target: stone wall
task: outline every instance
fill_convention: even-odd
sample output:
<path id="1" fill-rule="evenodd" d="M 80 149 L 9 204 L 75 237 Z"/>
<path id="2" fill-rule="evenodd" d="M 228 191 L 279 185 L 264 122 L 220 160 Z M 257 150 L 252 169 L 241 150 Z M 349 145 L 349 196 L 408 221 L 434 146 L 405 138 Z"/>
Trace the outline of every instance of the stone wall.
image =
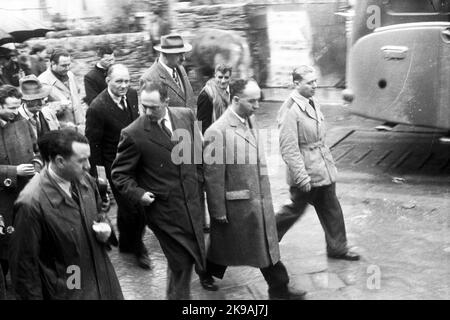
<path id="1" fill-rule="evenodd" d="M 340 1 L 330 0 L 250 0 L 243 4 L 239 1 L 229 0 L 193 0 L 195 1 L 178 3 L 172 8 L 175 13 L 173 29 L 181 34 L 188 40 L 193 38 L 199 30 L 210 28 L 217 28 L 227 30 L 234 30 L 248 41 L 252 59 L 252 72 L 260 84 L 270 86 L 286 86 L 290 81 L 289 75 L 286 70 L 288 63 L 294 66 L 299 64 L 308 63 L 315 65 L 319 70 L 322 85 L 332 86 L 338 83 L 344 78 L 345 72 L 346 43 L 345 34 L 345 19 L 334 14 L 338 7 Z M 268 21 L 269 12 L 287 12 L 285 13 L 299 12 L 299 16 L 307 17 L 309 22 L 307 28 L 299 30 L 305 26 L 294 25 L 288 32 L 292 32 L 292 41 L 281 44 L 275 49 L 273 45 L 276 39 L 269 39 L 269 32 L 277 21 Z M 273 61 L 271 57 L 284 57 L 273 50 L 299 51 L 296 58 L 287 61 L 284 70 L 276 70 L 278 61 Z M 298 50 L 298 33 L 308 33 L 303 35 L 306 39 L 302 49 Z M 307 59 L 302 59 L 306 56 L 311 56 Z M 306 51 L 303 55 L 301 50 Z M 296 57 L 288 54 L 286 56 Z"/>
<path id="2" fill-rule="evenodd" d="M 39 39 L 26 42 L 30 47 L 35 43 L 39 43 L 43 44 L 48 48 L 65 48 L 72 54 L 72 65 L 71 70 L 75 75 L 82 91 L 82 96 L 84 96 L 84 92 L 83 77 L 95 64 L 98 60 L 96 53 L 97 47 L 104 44 L 109 44 L 115 48 L 116 63 L 120 63 L 124 64 L 129 68 L 131 76 L 132 87 L 138 89 L 138 81 L 140 77 L 147 68 L 151 66 L 155 58 L 151 46 L 147 32 L 139 33 L 128 33 L 75 37 L 71 37 L 55 39 Z"/>

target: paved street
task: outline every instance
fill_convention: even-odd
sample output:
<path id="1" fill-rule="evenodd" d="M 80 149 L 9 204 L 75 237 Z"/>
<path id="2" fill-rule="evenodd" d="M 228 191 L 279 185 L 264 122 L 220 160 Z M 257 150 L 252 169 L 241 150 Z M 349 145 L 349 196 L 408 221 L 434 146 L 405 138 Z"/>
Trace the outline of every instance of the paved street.
<path id="1" fill-rule="evenodd" d="M 314 211 L 311 207 L 303 218 L 289 231 L 280 243 L 282 259 L 289 271 L 293 285 L 308 291 L 307 299 L 450 299 L 450 262 L 449 203 L 450 185 L 448 172 L 425 176 L 411 172 L 400 171 L 401 176 L 394 176 L 397 172 L 372 165 L 366 170 L 366 166 L 350 165 L 352 161 L 343 159 L 338 162 L 338 169 L 342 168 L 336 188 L 344 211 L 349 244 L 364 257 L 360 262 L 352 262 L 329 260 L 326 256 L 324 234 Z M 135 266 L 132 256 L 118 253 L 115 248 L 111 253 L 111 259 L 115 265 L 126 299 L 165 299 L 166 261 L 157 242 L 151 231 L 147 231 L 145 241 L 151 253 L 154 267 L 152 271 L 144 271 Z M 228 269 L 224 279 L 217 282 L 221 289 L 215 293 L 202 290 L 196 275 L 193 276 L 192 289 L 193 299 L 267 299 L 267 286 L 259 270 L 248 267 L 233 267 Z M 348 115 L 342 108 L 330 105 L 322 107 L 329 124 L 328 145 L 332 145 L 354 129 L 353 138 L 357 143 L 359 136 L 373 135 L 373 127 L 380 123 Z M 267 133 L 268 149 L 266 146 L 275 211 L 289 200 L 283 164 L 277 151 L 277 135 Z M 280 103 L 263 103 L 257 115 L 261 129 L 275 129 L 275 116 Z M 379 137 L 375 134 L 370 143 L 375 150 L 381 142 L 386 141 L 386 134 L 380 133 Z M 449 159 L 449 146 L 440 149 Z"/>
<path id="2" fill-rule="evenodd" d="M 360 154 L 365 155 L 364 148 L 368 146 L 377 154 L 385 154 L 386 142 L 395 151 L 412 144 L 416 146 L 420 140 L 426 150 L 426 137 L 432 140 L 437 136 L 422 129 L 406 138 L 402 131 L 411 131 L 411 128 L 400 127 L 391 133 L 376 133 L 372 128 L 380 123 L 348 115 L 341 107 L 330 105 L 322 107 L 329 126 L 328 141 L 330 146 L 341 140 L 333 149 L 334 156 L 341 158 L 336 162 L 340 171 L 337 190 L 344 212 L 349 244 L 364 257 L 361 261 L 353 262 L 329 260 L 326 256 L 324 235 L 315 212 L 311 207 L 304 217 L 285 235 L 280 245 L 282 259 L 289 271 L 293 285 L 308 291 L 307 299 L 450 299 L 450 236 L 449 227 L 450 189 L 448 161 L 450 157 L 449 146 L 436 146 L 430 142 L 429 147 L 443 159 L 443 163 L 435 163 L 439 170 L 429 170 L 424 174 L 407 166 L 394 166 L 399 160 L 392 158 L 393 165 L 376 165 L 377 161 L 359 160 L 361 156 L 347 152 L 348 156 L 342 156 L 342 152 L 353 145 L 360 149 Z M 145 242 L 151 253 L 153 269 L 146 272 L 135 265 L 133 256 L 119 253 L 115 247 L 109 254 L 115 267 L 126 299 L 165 299 L 166 277 L 166 262 L 158 243 L 151 231 L 147 230 Z M 267 287 L 259 270 L 247 267 L 233 267 L 228 269 L 224 279 L 217 282 L 221 289 L 216 292 L 209 292 L 202 289 L 195 274 L 192 278 L 192 299 L 267 299 Z M 285 181 L 284 165 L 278 153 L 276 133 L 268 134 L 266 150 L 275 210 L 288 201 L 288 191 Z M 263 103 L 257 115 L 261 129 L 275 129 L 275 117 L 280 103 Z M 115 207 L 110 213 L 115 222 Z M 342 140 L 353 129 L 354 133 Z"/>

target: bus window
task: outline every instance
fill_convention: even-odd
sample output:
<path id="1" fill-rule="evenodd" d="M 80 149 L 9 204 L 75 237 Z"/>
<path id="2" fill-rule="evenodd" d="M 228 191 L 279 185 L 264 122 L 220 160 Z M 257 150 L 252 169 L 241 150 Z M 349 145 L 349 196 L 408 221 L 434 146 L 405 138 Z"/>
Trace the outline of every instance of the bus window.
<path id="1" fill-rule="evenodd" d="M 432 14 L 441 13 L 449 14 L 449 0 L 389 0 L 387 4 L 388 14 L 397 15 L 406 14 L 406 15 L 414 13 L 417 14 Z"/>

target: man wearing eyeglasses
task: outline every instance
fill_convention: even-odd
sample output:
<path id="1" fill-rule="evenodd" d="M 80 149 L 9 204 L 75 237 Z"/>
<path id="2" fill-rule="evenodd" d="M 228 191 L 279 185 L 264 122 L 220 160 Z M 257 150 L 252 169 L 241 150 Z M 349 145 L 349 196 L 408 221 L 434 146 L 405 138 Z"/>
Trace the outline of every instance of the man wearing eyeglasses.
<path id="1" fill-rule="evenodd" d="M 49 88 L 42 85 L 41 83 L 35 75 L 30 75 L 21 78 L 19 82 L 20 90 L 22 93 L 22 104 L 19 110 L 19 114 L 30 123 L 33 129 L 35 136 L 39 138 L 49 131 L 58 130 L 61 128 L 55 112 L 46 106 L 49 93 Z"/>

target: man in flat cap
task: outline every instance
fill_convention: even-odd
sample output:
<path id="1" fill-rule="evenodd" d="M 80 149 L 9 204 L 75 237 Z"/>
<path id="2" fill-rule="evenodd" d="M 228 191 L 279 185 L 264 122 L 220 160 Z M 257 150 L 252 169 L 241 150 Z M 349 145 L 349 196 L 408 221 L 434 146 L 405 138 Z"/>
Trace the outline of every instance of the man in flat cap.
<path id="1" fill-rule="evenodd" d="M 187 76 L 187 74 L 182 64 L 185 59 L 185 53 L 191 51 L 192 47 L 190 44 L 184 42 L 181 36 L 176 34 L 170 34 L 161 37 L 160 44 L 153 47 L 160 53 L 159 57 L 154 63 L 143 75 L 140 81 L 142 86 L 146 79 L 154 82 L 167 84 L 168 90 L 168 101 L 169 107 L 187 107 L 195 111 L 196 107 L 196 99 L 194 95 L 192 87 Z"/>

